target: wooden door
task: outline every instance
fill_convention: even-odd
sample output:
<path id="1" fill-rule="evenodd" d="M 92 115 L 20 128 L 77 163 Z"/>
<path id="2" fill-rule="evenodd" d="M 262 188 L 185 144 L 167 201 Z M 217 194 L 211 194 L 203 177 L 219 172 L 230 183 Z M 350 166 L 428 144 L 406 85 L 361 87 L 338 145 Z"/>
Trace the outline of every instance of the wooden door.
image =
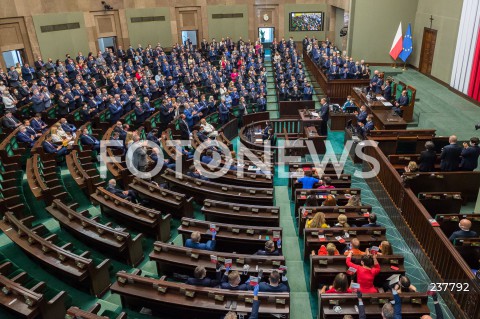
<path id="1" fill-rule="evenodd" d="M 437 34 L 437 30 L 435 30 L 425 27 L 424 29 L 419 67 L 419 71 L 424 74 L 429 75 L 431 74 L 431 71 L 433 60 L 435 48 Z"/>

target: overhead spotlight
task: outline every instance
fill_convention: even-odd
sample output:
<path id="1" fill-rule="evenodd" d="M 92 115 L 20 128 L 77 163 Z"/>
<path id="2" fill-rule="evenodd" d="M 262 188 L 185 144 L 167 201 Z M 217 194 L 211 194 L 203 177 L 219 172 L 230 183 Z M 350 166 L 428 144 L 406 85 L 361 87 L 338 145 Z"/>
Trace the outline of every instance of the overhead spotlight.
<path id="1" fill-rule="evenodd" d="M 101 5 L 102 4 L 105 11 L 112 10 L 113 10 L 113 7 L 108 4 L 104 1 L 101 1 Z"/>

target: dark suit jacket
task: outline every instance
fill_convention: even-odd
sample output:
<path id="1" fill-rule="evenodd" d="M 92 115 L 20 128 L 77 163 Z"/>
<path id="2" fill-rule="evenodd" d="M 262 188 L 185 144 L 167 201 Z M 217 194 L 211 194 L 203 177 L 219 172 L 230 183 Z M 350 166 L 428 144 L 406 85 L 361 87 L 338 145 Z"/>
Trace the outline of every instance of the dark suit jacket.
<path id="1" fill-rule="evenodd" d="M 181 133 L 181 139 L 184 140 L 189 140 L 189 134 L 190 132 L 187 124 L 186 121 L 181 120 L 179 124 L 179 126 Z"/>
<path id="2" fill-rule="evenodd" d="M 16 126 L 15 125 L 12 121 L 13 120 L 8 119 L 5 115 L 2 119 L 2 126 L 6 128 L 15 129 Z M 19 123 L 17 119 L 15 122 L 18 123 Z"/>
<path id="3" fill-rule="evenodd" d="M 434 150 L 425 150 L 420 153 L 419 167 L 419 171 L 424 172 L 430 172 L 435 171 L 434 166 L 436 159 L 436 154 Z"/>
<path id="4" fill-rule="evenodd" d="M 324 122 L 325 124 L 329 119 L 329 107 L 327 103 L 325 103 L 325 104 L 321 106 L 319 114 L 322 119 Z"/>
<path id="5" fill-rule="evenodd" d="M 52 154 L 57 152 L 57 150 L 55 146 L 55 145 L 52 144 L 45 141 L 43 143 L 43 148 L 46 153 Z"/>
<path id="6" fill-rule="evenodd" d="M 123 195 L 123 191 L 117 188 L 113 187 L 112 187 L 109 185 L 104 189 L 111 193 L 121 198 L 125 199 L 128 196 L 124 194 Z"/>
<path id="7" fill-rule="evenodd" d="M 461 159 L 460 168 L 463 170 L 467 170 L 471 171 L 477 168 L 478 164 L 478 159 L 480 155 L 480 147 L 478 146 L 469 146 L 471 147 L 464 148 L 461 152 Z"/>
<path id="8" fill-rule="evenodd" d="M 80 137 L 80 140 L 83 145 L 94 145 L 98 143 L 99 141 L 95 138 L 94 137 L 89 135 L 87 138 L 87 136 L 82 134 Z"/>
<path id="9" fill-rule="evenodd" d="M 477 237 L 477 233 L 473 231 L 469 231 L 459 230 L 460 231 L 455 231 L 449 238 L 450 241 L 453 242 L 458 238 L 470 238 Z"/>
<path id="10" fill-rule="evenodd" d="M 462 151 L 461 147 L 455 144 L 449 144 L 443 148 L 441 155 L 441 170 L 444 171 L 454 171 L 459 169 L 460 160 L 460 156 Z"/>

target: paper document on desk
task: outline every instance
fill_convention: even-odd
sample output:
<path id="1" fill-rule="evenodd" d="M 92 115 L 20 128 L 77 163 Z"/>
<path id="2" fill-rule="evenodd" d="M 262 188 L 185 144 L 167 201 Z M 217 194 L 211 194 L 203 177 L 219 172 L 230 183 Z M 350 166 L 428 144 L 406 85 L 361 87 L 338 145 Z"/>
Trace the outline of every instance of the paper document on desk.
<path id="1" fill-rule="evenodd" d="M 383 96 L 379 95 L 378 97 L 377 95 L 377 100 L 381 101 L 385 101 L 385 98 Z"/>
<path id="2" fill-rule="evenodd" d="M 311 112 L 310 114 L 315 117 L 319 117 L 319 114 L 316 112 Z"/>
<path id="3" fill-rule="evenodd" d="M 255 139 L 255 143 L 262 143 L 263 141 L 263 139 Z"/>
<path id="4" fill-rule="evenodd" d="M 393 106 L 390 102 L 386 101 L 387 102 L 382 102 L 384 106 L 392 107 Z"/>

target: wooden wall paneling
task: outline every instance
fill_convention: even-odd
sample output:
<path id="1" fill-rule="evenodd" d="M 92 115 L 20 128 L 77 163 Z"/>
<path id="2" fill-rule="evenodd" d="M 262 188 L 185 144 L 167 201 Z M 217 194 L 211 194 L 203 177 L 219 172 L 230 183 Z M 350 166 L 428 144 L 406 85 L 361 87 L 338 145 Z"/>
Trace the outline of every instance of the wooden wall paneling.
<path id="1" fill-rule="evenodd" d="M 188 30 L 197 30 L 197 42 L 200 42 L 204 36 L 204 32 L 207 23 L 207 19 L 203 19 L 202 16 L 206 16 L 206 10 L 202 11 L 202 7 L 196 6 L 190 7 L 175 7 L 176 27 L 177 32 L 176 37 L 178 43 L 182 43 L 181 31 Z M 173 28 L 172 31 L 173 34 Z"/>
<path id="2" fill-rule="evenodd" d="M 14 18 L 0 19 L 0 52 L 12 50 L 19 50 L 24 49 L 24 58 L 26 63 L 33 63 L 34 59 L 32 49 L 29 38 L 29 34 L 26 27 L 24 18 L 20 17 L 18 18 Z M 3 67 L 4 65 L 3 56 L 0 56 L 0 62 Z M 38 47 L 38 41 L 37 44 Z"/>

